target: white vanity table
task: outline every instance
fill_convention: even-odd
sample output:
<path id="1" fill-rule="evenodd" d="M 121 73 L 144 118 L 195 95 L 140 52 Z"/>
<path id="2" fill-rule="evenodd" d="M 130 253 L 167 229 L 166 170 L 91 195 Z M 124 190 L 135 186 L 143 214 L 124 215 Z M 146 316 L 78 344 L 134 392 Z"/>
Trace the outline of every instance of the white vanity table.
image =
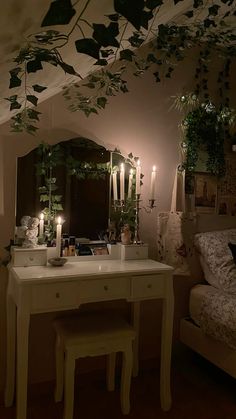
<path id="1" fill-rule="evenodd" d="M 5 406 L 12 406 L 15 388 L 15 370 L 16 372 L 16 419 L 27 419 L 27 388 L 28 366 L 28 342 L 30 314 L 72 309 L 78 308 L 83 303 L 123 299 L 133 302 L 133 321 L 138 337 L 139 325 L 139 311 L 140 301 L 158 298 L 163 299 L 161 357 L 160 380 L 160 390 L 161 406 L 163 410 L 169 410 L 171 406 L 170 377 L 171 352 L 174 302 L 173 294 L 172 271 L 171 267 L 149 259 L 137 260 L 117 260 L 70 261 L 62 267 L 43 266 L 9 267 L 9 279 L 7 295 L 7 371 L 5 395 Z M 134 348 L 135 353 L 134 376 L 138 371 L 138 338 Z"/>

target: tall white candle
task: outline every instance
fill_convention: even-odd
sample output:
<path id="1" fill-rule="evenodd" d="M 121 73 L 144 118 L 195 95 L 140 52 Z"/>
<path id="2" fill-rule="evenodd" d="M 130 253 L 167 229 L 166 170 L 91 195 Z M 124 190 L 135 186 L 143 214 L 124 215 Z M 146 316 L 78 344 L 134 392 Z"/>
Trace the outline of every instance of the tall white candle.
<path id="1" fill-rule="evenodd" d="M 138 159 L 136 170 L 136 195 L 140 194 L 140 185 L 141 169 L 140 162 Z"/>
<path id="2" fill-rule="evenodd" d="M 44 214 L 42 213 L 40 214 L 39 229 L 39 236 L 43 236 L 44 232 Z"/>
<path id="3" fill-rule="evenodd" d="M 133 173 L 133 169 L 130 169 L 129 175 L 128 190 L 128 198 L 130 199 L 132 196 L 132 189 Z"/>
<path id="4" fill-rule="evenodd" d="M 117 171 L 113 172 L 112 176 L 113 184 L 113 200 L 116 201 L 117 201 L 118 197 L 117 192 L 117 172 L 115 172 Z"/>
<path id="5" fill-rule="evenodd" d="M 153 166 L 151 175 L 150 192 L 150 200 L 154 200 L 155 199 L 155 195 L 156 179 L 157 174 L 156 167 L 156 166 Z"/>
<path id="6" fill-rule="evenodd" d="M 125 182 L 125 170 L 124 163 L 121 163 L 120 170 L 120 200 L 124 201 L 124 190 L 125 186 L 124 188 Z"/>
<path id="7" fill-rule="evenodd" d="M 57 256 L 60 257 L 61 247 L 61 238 L 62 228 L 62 224 L 61 224 L 62 222 L 61 217 L 58 217 L 57 221 L 56 236 L 56 246 Z"/>

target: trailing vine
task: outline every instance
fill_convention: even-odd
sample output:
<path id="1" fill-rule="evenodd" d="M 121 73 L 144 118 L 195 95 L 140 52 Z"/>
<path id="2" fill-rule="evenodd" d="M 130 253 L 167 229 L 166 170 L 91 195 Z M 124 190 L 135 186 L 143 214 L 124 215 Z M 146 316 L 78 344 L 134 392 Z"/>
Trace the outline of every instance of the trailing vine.
<path id="1" fill-rule="evenodd" d="M 64 87 L 64 98 L 69 101 L 69 109 L 73 111 L 82 111 L 87 117 L 92 113 L 97 113 L 108 104 L 108 97 L 115 95 L 120 92 L 127 93 L 128 86 L 124 76 L 130 68 L 135 76 L 140 76 L 151 67 L 155 68 L 153 72 L 156 82 L 170 78 L 178 64 L 183 60 L 192 48 L 198 47 L 200 51 L 195 73 L 196 86 L 194 90 L 197 95 L 202 87 L 205 91 L 205 99 L 208 99 L 208 77 L 209 65 L 216 53 L 227 62 L 225 69 L 219 73 L 218 79 L 220 83 L 229 72 L 231 62 L 236 58 L 235 34 L 234 27 L 227 23 L 235 16 L 236 0 L 219 0 L 215 4 L 211 1 L 193 0 L 192 5 L 181 16 L 170 22 L 155 24 L 165 5 L 163 0 L 113 0 L 114 12 L 105 16 L 105 23 L 95 23 L 87 21 L 84 14 L 93 4 L 93 0 L 88 0 L 83 2 L 67 0 L 53 0 L 50 5 L 49 9 L 42 21 L 41 27 L 52 27 L 38 33 L 30 35 L 14 60 L 14 66 L 10 71 L 10 89 L 18 89 L 16 93 L 6 98 L 10 103 L 10 110 L 19 112 L 13 115 L 11 121 L 12 130 L 16 132 L 25 131 L 32 134 L 38 129 L 37 124 L 41 114 L 36 110 L 40 93 L 47 89 L 46 85 L 30 84 L 30 75 L 43 69 L 45 62 L 55 67 L 74 77 L 74 84 Z M 94 66 L 85 83 L 78 83 L 82 78 L 78 70 L 73 67 L 70 63 L 66 63 L 62 57 L 63 48 L 71 41 L 72 35 L 77 38 L 74 43 L 75 54 L 84 54 L 93 59 Z M 139 49 L 146 41 L 151 41 L 146 56 L 141 58 L 139 54 Z M 63 25 L 65 32 L 52 29 L 54 25 Z M 172 8 L 176 6 L 183 0 L 173 0 Z M 117 65 L 106 68 L 107 64 L 111 64 L 119 58 Z M 18 95 L 19 87 L 22 87 L 22 92 Z M 70 29 L 66 30 L 68 24 Z"/>
<path id="2" fill-rule="evenodd" d="M 182 147 L 186 152 L 186 159 L 184 165 L 185 169 L 189 172 L 194 172 L 198 159 L 200 150 L 204 150 L 207 154 L 206 168 L 211 173 L 221 177 L 225 175 L 225 142 L 229 137 L 229 131 L 231 126 L 235 123 L 236 117 L 235 111 L 226 106 L 222 105 L 216 107 L 212 102 L 208 101 L 200 103 L 196 96 L 196 106 L 188 112 L 182 122 L 181 126 L 183 130 L 183 136 Z M 187 98 L 182 95 L 182 102 L 187 102 Z M 193 95 L 189 95 L 192 106 L 193 104 Z"/>

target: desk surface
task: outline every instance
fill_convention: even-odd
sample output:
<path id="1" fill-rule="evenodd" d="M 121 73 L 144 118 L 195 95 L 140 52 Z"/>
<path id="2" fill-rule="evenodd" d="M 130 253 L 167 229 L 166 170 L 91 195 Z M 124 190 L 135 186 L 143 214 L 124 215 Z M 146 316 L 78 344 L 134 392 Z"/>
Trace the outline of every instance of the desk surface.
<path id="1" fill-rule="evenodd" d="M 45 281 L 47 282 L 51 281 L 52 282 L 56 281 L 60 278 L 66 278 L 70 279 L 75 278 L 85 278 L 89 276 L 111 276 L 122 274 L 121 276 L 133 274 L 141 274 L 155 272 L 162 272 L 173 271 L 173 267 L 148 259 L 142 260 L 129 260 L 123 261 L 119 260 L 89 261 L 67 262 L 63 267 L 54 267 L 50 265 L 44 266 L 15 267 L 11 267 L 11 271 L 17 282 L 30 284 L 39 281 L 40 283 Z"/>

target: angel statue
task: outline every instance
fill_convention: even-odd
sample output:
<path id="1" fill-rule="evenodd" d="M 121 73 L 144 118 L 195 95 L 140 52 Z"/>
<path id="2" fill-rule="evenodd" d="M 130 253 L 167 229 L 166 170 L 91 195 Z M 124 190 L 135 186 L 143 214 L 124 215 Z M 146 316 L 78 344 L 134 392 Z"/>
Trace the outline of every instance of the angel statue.
<path id="1" fill-rule="evenodd" d="M 27 215 L 26 215 L 22 217 L 20 221 L 21 225 L 16 227 L 15 234 L 15 244 L 18 245 L 22 245 L 23 242 L 26 237 L 26 231 L 28 228 L 28 224 L 31 217 Z"/>
<path id="2" fill-rule="evenodd" d="M 28 222 L 28 226 L 25 235 L 25 239 L 23 242 L 22 246 L 28 248 L 36 247 L 38 243 L 38 231 L 39 219 L 36 217 L 30 217 L 29 221 Z"/>

